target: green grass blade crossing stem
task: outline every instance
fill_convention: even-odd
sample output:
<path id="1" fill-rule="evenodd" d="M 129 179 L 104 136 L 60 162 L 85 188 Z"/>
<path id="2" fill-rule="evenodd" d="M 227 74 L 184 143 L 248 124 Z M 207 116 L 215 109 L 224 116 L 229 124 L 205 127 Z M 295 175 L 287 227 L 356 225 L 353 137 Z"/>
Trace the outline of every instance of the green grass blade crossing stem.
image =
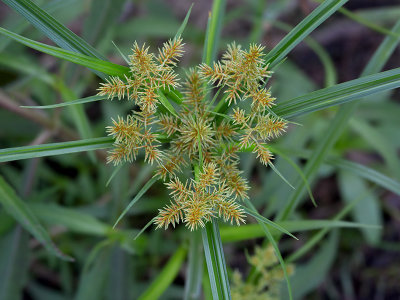
<path id="1" fill-rule="evenodd" d="M 345 4 L 349 0 L 327 0 L 319 6 L 303 20 L 288 34 L 268 53 L 266 57 L 266 61 L 270 66 L 272 68 L 281 62 L 290 51 L 323 22 L 329 17 L 338 9 Z"/>
<path id="2" fill-rule="evenodd" d="M 0 27 L 0 33 L 5 35 L 13 39 L 18 42 L 27 46 L 34 49 L 53 56 L 59 58 L 87 67 L 94 70 L 100 71 L 108 75 L 115 76 L 122 76 L 129 72 L 129 68 L 116 64 L 112 63 L 96 58 L 88 56 L 84 54 L 74 52 L 34 41 L 19 35 L 11 32 L 5 29 Z"/>
<path id="3" fill-rule="evenodd" d="M 30 23 L 47 36 L 58 45 L 64 49 L 80 53 L 103 60 L 105 60 L 104 56 L 100 54 L 97 50 L 56 20 L 33 2 L 29 0 L 1 0 L 6 4 L 26 18 Z"/>
<path id="4" fill-rule="evenodd" d="M 113 139 L 110 137 L 105 137 L 103 138 L 98 138 L 88 139 L 76 141 L 56 143 L 37 145 L 4 149 L 0 150 L 0 162 L 13 161 L 23 159 L 56 155 L 66 154 L 86 151 L 90 151 L 110 148 L 113 143 Z"/>

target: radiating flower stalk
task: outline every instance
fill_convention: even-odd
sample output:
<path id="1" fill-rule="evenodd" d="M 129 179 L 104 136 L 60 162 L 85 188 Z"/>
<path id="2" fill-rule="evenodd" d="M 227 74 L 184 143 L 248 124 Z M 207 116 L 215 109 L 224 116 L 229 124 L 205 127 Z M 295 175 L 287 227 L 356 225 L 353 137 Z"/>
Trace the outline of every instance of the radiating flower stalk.
<path id="1" fill-rule="evenodd" d="M 113 77 L 101 85 L 98 94 L 133 101 L 135 108 L 126 118 L 118 117 L 106 130 L 114 139 L 114 149 L 109 153 L 108 162 L 118 165 L 124 162 L 132 162 L 140 153 L 144 153 L 144 161 L 157 165 L 156 175 L 160 177 L 170 191 L 171 198 L 170 203 L 160 210 L 155 222 L 158 229 L 183 222 L 190 230 L 194 230 L 215 218 L 221 218 L 225 221 L 239 225 L 245 221 L 245 214 L 238 201 L 248 198 L 249 183 L 243 178 L 239 169 L 239 152 L 250 147 L 264 165 L 272 164 L 273 155 L 266 144 L 269 140 L 278 136 L 285 131 L 287 125 L 286 121 L 272 113 L 271 109 L 275 100 L 264 84 L 271 74 L 263 60 L 263 46 L 252 44 L 247 51 L 235 44 L 229 45 L 221 60 L 210 66 L 203 64 L 187 71 L 185 80 L 181 85 L 175 70 L 178 61 L 184 52 L 182 39 L 178 37 L 165 43 L 158 54 L 149 53 L 149 47 L 134 44 L 129 58 L 130 74 L 124 78 Z M 181 96 L 181 102 L 177 111 L 168 103 L 161 91 L 171 91 Z M 229 105 L 227 113 L 220 113 L 215 110 L 219 101 L 224 101 Z M 192 168 L 197 175 L 189 179 L 183 179 L 188 168 Z M 251 101 L 247 108 L 244 101 Z"/>

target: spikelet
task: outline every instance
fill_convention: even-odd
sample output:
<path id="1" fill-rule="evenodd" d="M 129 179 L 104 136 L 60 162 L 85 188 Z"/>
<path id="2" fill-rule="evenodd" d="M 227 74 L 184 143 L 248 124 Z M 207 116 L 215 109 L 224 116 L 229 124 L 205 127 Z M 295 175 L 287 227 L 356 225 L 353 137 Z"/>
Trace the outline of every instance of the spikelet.
<path id="1" fill-rule="evenodd" d="M 264 112 L 267 108 L 271 108 L 274 104 L 275 98 L 271 97 L 271 95 L 270 91 L 265 89 L 266 88 L 262 88 L 251 92 L 250 95 L 252 99 L 252 107 L 255 111 L 260 112 Z"/>
<path id="2" fill-rule="evenodd" d="M 170 115 L 166 114 L 160 114 L 159 119 L 159 123 L 162 127 L 162 130 L 166 133 L 168 137 L 170 136 L 179 130 L 179 124 L 177 119 Z"/>
<path id="3" fill-rule="evenodd" d="M 244 110 L 239 108 L 234 108 L 233 111 L 232 118 L 235 124 L 242 125 L 242 127 L 246 125 L 247 121 L 246 115 Z"/>
<path id="4" fill-rule="evenodd" d="M 271 161 L 273 158 L 273 154 L 264 146 L 260 144 L 256 144 L 254 148 L 253 153 L 256 153 L 261 163 L 267 166 Z"/>
<path id="5" fill-rule="evenodd" d="M 166 230 L 171 223 L 173 227 L 175 227 L 175 223 L 179 225 L 179 223 L 183 217 L 182 212 L 182 207 L 174 203 L 171 203 L 171 204 L 162 209 L 159 209 L 159 213 L 155 220 L 155 224 L 157 225 L 157 229 L 164 227 Z"/>
<path id="6" fill-rule="evenodd" d="M 157 58 L 158 62 L 161 66 L 169 65 L 176 66 L 176 64 L 179 59 L 183 54 L 183 45 L 184 45 L 181 37 L 177 38 L 164 43 L 162 49 L 159 49 L 159 54 Z"/>
<path id="7" fill-rule="evenodd" d="M 102 96 L 106 96 L 106 94 L 110 100 L 116 96 L 117 96 L 119 100 L 124 98 L 126 94 L 129 99 L 129 92 L 130 86 L 129 81 L 127 78 L 128 83 L 127 83 L 123 81 L 118 77 L 111 77 L 105 81 L 107 82 L 105 83 L 101 83 L 99 88 L 98 89 L 98 95 Z"/>

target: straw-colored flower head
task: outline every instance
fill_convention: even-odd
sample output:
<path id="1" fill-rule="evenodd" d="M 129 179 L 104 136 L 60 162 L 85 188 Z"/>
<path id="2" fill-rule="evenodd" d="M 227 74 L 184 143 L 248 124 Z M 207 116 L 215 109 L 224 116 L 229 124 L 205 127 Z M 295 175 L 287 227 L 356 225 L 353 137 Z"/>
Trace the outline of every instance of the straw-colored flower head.
<path id="1" fill-rule="evenodd" d="M 269 165 L 274 157 L 266 145 L 270 139 L 278 137 L 286 129 L 287 123 L 271 111 L 275 100 L 264 84 L 271 74 L 263 60 L 263 46 L 252 44 L 247 51 L 233 43 L 223 55 L 221 60 L 210 66 L 203 64 L 186 72 L 186 78 L 182 84 L 181 93 L 176 89 L 180 87 L 178 75 L 174 71 L 183 52 L 182 38 L 176 38 L 165 43 L 155 56 L 147 46 L 134 43 L 129 59 L 130 75 L 123 78 L 113 77 L 99 86 L 99 95 L 106 95 L 110 98 L 127 99 L 134 102 L 136 109 L 126 119 L 119 117 L 106 130 L 114 139 L 115 148 L 109 154 L 108 161 L 116 165 L 125 162 L 130 162 L 142 154 L 146 162 L 157 165 L 156 175 L 163 180 L 170 191 L 171 203 L 160 209 L 155 222 L 157 228 L 174 226 L 182 221 L 191 231 L 201 227 L 214 218 L 220 217 L 225 221 L 239 225 L 244 222 L 245 215 L 238 200 L 248 198 L 247 192 L 249 187 L 240 170 L 238 152 L 245 150 L 253 151 L 262 164 Z M 194 168 L 194 178 L 182 180 L 183 174 L 188 167 Z M 226 102 L 229 107 L 227 111 L 217 111 L 218 103 Z M 231 107 L 249 99 L 248 109 Z M 169 102 L 174 99 L 171 95 L 179 97 L 179 108 Z"/>

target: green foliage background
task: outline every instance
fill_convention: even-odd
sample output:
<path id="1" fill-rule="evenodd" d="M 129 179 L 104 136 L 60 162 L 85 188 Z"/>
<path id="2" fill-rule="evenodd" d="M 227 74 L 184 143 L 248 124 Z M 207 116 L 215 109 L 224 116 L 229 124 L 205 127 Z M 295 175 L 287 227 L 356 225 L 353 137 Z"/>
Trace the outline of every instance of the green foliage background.
<path id="1" fill-rule="evenodd" d="M 271 82 L 272 92 L 278 103 L 275 112 L 301 125 L 292 125 L 286 134 L 272 145 L 277 156 L 275 167 L 295 188 L 288 186 L 277 173 L 258 164 L 252 155 L 243 152 L 242 168 L 251 184 L 251 201 L 247 204 L 248 224 L 238 227 L 221 224 L 207 228 L 206 260 L 200 232 L 192 234 L 182 226 L 166 231 L 147 228 L 138 238 L 134 238 L 166 202 L 168 197 L 162 183 L 147 184 L 153 169 L 139 161 L 116 171 L 105 163 L 105 150 L 113 142 L 104 134 L 112 116 L 125 115 L 131 108 L 129 102 L 107 101 L 95 95 L 99 83 L 109 75 L 122 75 L 128 70 L 121 54 L 128 55 L 133 41 L 146 42 L 154 49 L 177 33 L 191 4 L 184 1 L 139 1 L 85 0 L 19 1 L 5 0 L 1 3 L 0 54 L 0 202 L 0 299 L 193 299 L 230 298 L 228 278 L 236 267 L 252 278 L 253 272 L 246 261 L 245 251 L 252 252 L 255 244 L 271 243 L 282 252 L 281 260 L 296 265 L 295 272 L 290 279 L 293 299 L 345 298 L 358 299 L 400 295 L 397 272 L 399 262 L 395 255 L 400 249 L 398 229 L 399 222 L 400 166 L 398 151 L 400 144 L 398 91 L 393 90 L 400 86 L 400 71 L 396 63 L 389 63 L 400 39 L 400 6 L 386 6 L 349 11 L 343 5 L 351 7 L 352 1 L 326 1 L 309 15 L 317 4 L 313 1 L 303 10 L 289 1 L 245 1 L 236 4 L 217 0 L 212 3 L 196 1 L 182 36 L 188 48 L 182 66 L 190 67 L 204 60 L 209 64 L 231 40 L 246 46 L 250 42 L 259 42 L 271 49 L 266 59 L 275 72 Z M 318 37 L 333 30 L 329 22 L 339 22 L 346 17 L 351 26 L 363 26 L 364 30 L 382 40 L 362 67 L 361 75 L 343 76 L 340 66 L 327 49 L 318 42 Z M 316 65 L 324 80 L 317 80 L 298 65 L 295 47 L 306 47 L 313 58 L 307 63 Z M 133 199 L 135 203 L 115 230 L 111 227 Z M 307 191 L 310 184 L 318 207 L 312 205 Z M 52 109 L 40 110 L 20 106 L 52 105 Z M 287 285 L 282 284 L 282 299 L 289 299 Z M 282 230 L 293 233 L 299 240 L 282 235 Z M 205 267 L 207 259 L 214 262 L 214 269 Z M 377 257 L 390 261 L 381 267 Z M 221 240 L 225 253 L 225 260 L 219 245 Z M 60 24 L 77 32 L 81 39 Z M 209 11 L 208 31 L 205 30 Z M 288 24 L 288 16 L 295 17 Z"/>

